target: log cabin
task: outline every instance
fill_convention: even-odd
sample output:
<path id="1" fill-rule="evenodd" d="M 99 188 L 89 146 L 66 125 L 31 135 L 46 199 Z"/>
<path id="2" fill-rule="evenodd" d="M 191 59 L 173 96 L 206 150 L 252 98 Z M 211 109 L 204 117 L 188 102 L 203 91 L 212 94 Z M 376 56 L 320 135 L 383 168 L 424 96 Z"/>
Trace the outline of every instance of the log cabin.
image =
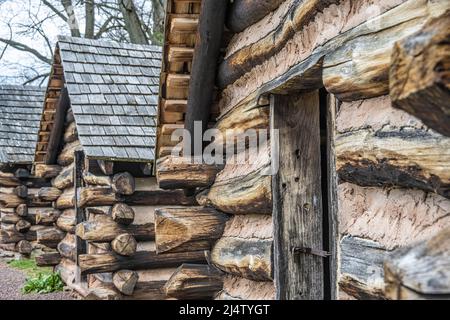
<path id="1" fill-rule="evenodd" d="M 183 189 L 198 200 L 196 207 L 156 209 L 155 214 L 155 244 L 159 253 L 202 249 L 207 251 L 209 266 L 219 272 L 203 276 L 222 280 L 222 289 L 212 288 L 216 299 L 415 299 L 449 298 L 448 265 L 448 228 L 450 224 L 450 122 L 449 41 L 450 3 L 445 0 L 360 0 L 288 0 L 272 1 L 250 0 L 208 0 L 188 1 L 168 0 L 159 99 L 156 176 L 162 189 Z M 249 131 L 270 135 L 270 141 L 257 150 L 248 146 L 235 149 L 235 141 Z M 239 164 L 228 154 L 212 163 L 203 160 L 206 151 L 228 149 L 237 157 L 257 159 Z M 192 136 L 204 143 L 195 150 L 194 141 L 173 132 L 183 128 Z M 203 228 L 197 228 L 198 213 L 210 215 Z M 202 135 L 212 127 L 220 134 L 212 141 Z M 180 288 L 175 297 L 186 298 Z M 413 272 L 420 257 L 420 270 Z M 194 122 L 200 122 L 200 129 L 194 130 Z"/>
<path id="2" fill-rule="evenodd" d="M 53 64 L 40 121 L 38 140 L 34 154 L 34 172 L 37 176 L 51 179 L 51 186 L 42 192 L 45 199 L 52 202 L 53 210 L 40 212 L 40 219 L 54 225 L 53 233 L 38 235 L 38 242 L 57 248 L 57 253 L 45 253 L 35 258 L 39 265 L 53 266 L 66 284 L 85 299 L 166 299 L 164 285 L 176 270 L 185 264 L 202 262 L 206 259 L 203 251 L 189 252 L 175 252 L 163 257 L 158 257 L 155 245 L 154 213 L 156 206 L 162 210 L 167 206 L 193 206 L 196 202 L 195 196 L 186 195 L 183 190 L 162 190 L 157 186 L 154 174 L 157 99 L 162 50 L 157 46 L 125 44 L 60 36 L 56 45 Z"/>
<path id="3" fill-rule="evenodd" d="M 51 202 L 41 196 L 41 190 L 50 187 L 50 181 L 31 175 L 32 162 L 43 104 L 43 89 L 38 87 L 11 85 L 1 85 L 0 90 L 0 222 L 0 250 L 13 252 L 25 256 L 30 256 L 32 252 L 39 252 L 43 250 L 51 252 L 51 248 L 38 244 L 37 239 L 39 233 L 53 230 L 51 226 L 38 219 L 40 211 L 51 209 Z"/>

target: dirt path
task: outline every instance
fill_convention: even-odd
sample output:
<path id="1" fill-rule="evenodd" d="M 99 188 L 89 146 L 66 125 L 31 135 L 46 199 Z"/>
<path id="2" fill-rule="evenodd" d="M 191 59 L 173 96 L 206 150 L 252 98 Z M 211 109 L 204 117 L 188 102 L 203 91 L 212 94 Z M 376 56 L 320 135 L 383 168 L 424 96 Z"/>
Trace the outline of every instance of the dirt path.
<path id="1" fill-rule="evenodd" d="M 21 289 L 25 283 L 26 275 L 25 273 L 19 270 L 9 267 L 5 262 L 0 260 L 0 300 L 71 300 L 75 299 L 69 293 L 65 292 L 60 292 L 48 294 L 27 294 L 25 295 L 21 293 Z"/>

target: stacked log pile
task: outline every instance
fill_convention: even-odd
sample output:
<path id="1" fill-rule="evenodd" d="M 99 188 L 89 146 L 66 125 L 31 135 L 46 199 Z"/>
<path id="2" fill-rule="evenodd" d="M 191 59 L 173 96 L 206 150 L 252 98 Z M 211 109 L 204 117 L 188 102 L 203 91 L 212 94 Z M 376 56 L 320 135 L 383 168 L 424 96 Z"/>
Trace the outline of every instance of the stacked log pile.
<path id="1" fill-rule="evenodd" d="M 10 172 L 0 172 L 0 249 L 17 252 L 28 257 L 34 249 L 39 248 L 49 252 L 54 251 L 55 247 L 52 240 L 57 230 L 54 225 L 55 218 L 51 200 L 55 196 L 50 189 L 50 181 L 46 179 L 42 179 L 31 175 L 27 168 L 18 168 L 14 173 Z"/>

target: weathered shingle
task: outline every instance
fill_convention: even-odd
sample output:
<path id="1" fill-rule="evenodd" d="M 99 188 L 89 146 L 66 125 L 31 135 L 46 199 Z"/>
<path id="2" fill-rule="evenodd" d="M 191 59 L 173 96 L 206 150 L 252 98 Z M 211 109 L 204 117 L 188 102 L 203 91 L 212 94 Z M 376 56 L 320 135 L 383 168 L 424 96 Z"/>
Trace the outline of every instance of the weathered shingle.
<path id="1" fill-rule="evenodd" d="M 0 85 L 0 163 L 30 163 L 33 161 L 35 148 L 39 126 L 40 116 L 43 108 L 44 90 L 38 87 L 24 86 L 20 86 Z"/>
<path id="2" fill-rule="evenodd" d="M 80 140 L 88 157 L 116 160 L 150 161 L 154 160 L 154 156 L 156 125 L 156 111 L 161 60 L 161 48 L 156 46 L 128 44 L 121 44 L 103 41 L 66 37 L 59 37 L 58 46 L 60 51 L 66 84 L 71 102 Z"/>

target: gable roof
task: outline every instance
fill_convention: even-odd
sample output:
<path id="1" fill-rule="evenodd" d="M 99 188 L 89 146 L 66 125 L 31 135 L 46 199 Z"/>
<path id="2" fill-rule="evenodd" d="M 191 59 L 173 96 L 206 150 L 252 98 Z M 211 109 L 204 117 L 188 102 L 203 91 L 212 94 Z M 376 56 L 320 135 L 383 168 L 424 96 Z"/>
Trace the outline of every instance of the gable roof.
<path id="1" fill-rule="evenodd" d="M 32 163 L 37 139 L 37 135 L 44 97 L 44 89 L 39 87 L 23 86 L 0 85 L 0 163 Z"/>
<path id="2" fill-rule="evenodd" d="M 57 45 L 59 49 L 66 87 L 69 95 L 80 141 L 84 151 L 88 157 L 99 159 L 134 161 L 153 161 L 155 157 L 156 121 L 161 63 L 161 47 L 146 45 L 124 44 L 79 38 L 60 36 Z"/>

